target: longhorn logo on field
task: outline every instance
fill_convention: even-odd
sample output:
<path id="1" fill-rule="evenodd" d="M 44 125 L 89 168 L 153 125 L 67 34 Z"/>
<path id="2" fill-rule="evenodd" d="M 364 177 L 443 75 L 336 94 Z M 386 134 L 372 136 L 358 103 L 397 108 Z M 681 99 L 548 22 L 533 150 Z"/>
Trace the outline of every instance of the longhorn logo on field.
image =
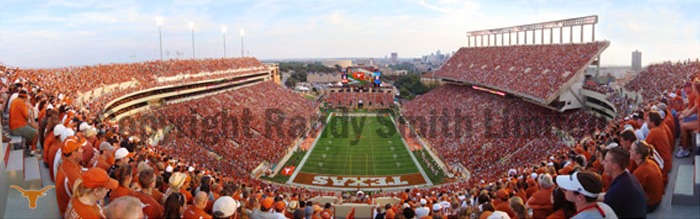
<path id="1" fill-rule="evenodd" d="M 51 185 L 47 186 L 40 190 L 25 190 L 22 188 L 16 185 L 11 185 L 10 187 L 15 189 L 19 191 L 22 195 L 22 197 L 26 197 L 29 201 L 29 208 L 31 209 L 35 209 L 36 207 L 37 201 L 39 197 L 44 196 L 46 195 L 46 191 L 47 191 L 55 186 Z"/>

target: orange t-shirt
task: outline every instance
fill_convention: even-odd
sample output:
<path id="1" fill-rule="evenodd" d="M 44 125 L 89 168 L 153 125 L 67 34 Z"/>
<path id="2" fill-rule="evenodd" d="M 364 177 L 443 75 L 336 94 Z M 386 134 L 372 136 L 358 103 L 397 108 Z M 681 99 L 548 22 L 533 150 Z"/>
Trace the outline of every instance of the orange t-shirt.
<path id="1" fill-rule="evenodd" d="M 567 165 L 558 171 L 558 174 L 561 175 L 567 175 L 573 171 L 574 170 L 573 166 L 573 162 L 572 164 Z"/>
<path id="2" fill-rule="evenodd" d="M 49 157 L 50 147 L 55 140 L 55 137 L 53 136 L 53 132 L 51 131 L 50 135 L 45 136 L 44 141 L 42 144 L 44 147 L 44 153 L 43 158 L 44 162 L 48 164 L 49 162 Z"/>
<path id="3" fill-rule="evenodd" d="M 105 218 L 102 213 L 102 210 L 99 205 L 90 206 L 86 205 L 79 201 L 77 197 L 72 198 L 64 216 L 65 219 L 86 219 Z"/>
<path id="4" fill-rule="evenodd" d="M 633 174 L 641 184 L 647 197 L 647 205 L 651 205 L 656 204 L 660 202 L 664 193 L 664 185 L 663 180 L 660 169 L 655 162 L 649 159 L 646 159 L 641 163 L 637 169 Z"/>
<path id="5" fill-rule="evenodd" d="M 488 211 L 484 211 L 484 213 L 483 211 L 479 217 L 479 219 L 486 219 L 494 212 Z"/>
<path id="6" fill-rule="evenodd" d="M 107 161 L 107 160 L 104 156 L 100 155 L 101 156 L 98 156 L 97 162 L 95 166 L 96 167 L 103 169 L 106 171 L 108 171 L 112 165 L 110 165 Z"/>
<path id="7" fill-rule="evenodd" d="M 394 219 L 396 214 L 394 212 L 392 209 L 388 209 L 386 212 L 385 217 L 387 219 Z"/>
<path id="8" fill-rule="evenodd" d="M 553 212 L 553 204 L 551 203 L 552 187 L 548 189 L 543 189 L 533 194 L 533 195 L 527 202 L 528 206 L 533 209 L 533 218 L 545 218 Z"/>
<path id="9" fill-rule="evenodd" d="M 56 195 L 57 203 L 62 216 L 66 211 L 67 206 L 70 201 L 72 195 L 72 191 L 75 180 L 82 178 L 81 177 L 81 170 L 80 166 L 72 161 L 67 159 L 62 162 L 58 169 L 55 186 L 56 190 Z"/>
<path id="10" fill-rule="evenodd" d="M 647 136 L 646 141 L 655 148 L 661 157 L 664 161 L 664 169 L 662 169 L 662 174 L 665 175 L 671 170 L 672 166 L 672 151 L 670 144 L 669 144 L 667 135 L 662 127 L 655 127 L 650 130 Z"/>
<path id="11" fill-rule="evenodd" d="M 690 92 L 688 95 L 688 104 L 687 109 L 691 108 L 696 105 L 697 100 L 697 96 L 694 92 Z"/>
<path id="12" fill-rule="evenodd" d="M 694 103 L 695 106 L 700 106 L 700 96 L 699 96 L 695 98 Z M 696 112 L 694 113 L 698 113 L 699 116 L 700 114 L 700 108 L 696 108 Z"/>
<path id="13" fill-rule="evenodd" d="M 662 122 L 661 125 L 665 133 L 669 143 L 672 143 L 670 144 L 669 145 L 670 148 L 672 144 L 675 143 L 675 139 L 673 135 L 673 133 L 669 126 Z M 672 152 L 672 147 L 671 150 Z"/>
<path id="14" fill-rule="evenodd" d="M 546 219 L 564 219 L 566 218 L 564 213 L 563 209 L 560 209 L 558 210 L 546 217 Z"/>
<path id="15" fill-rule="evenodd" d="M 115 189 L 111 190 L 110 194 L 109 199 L 110 202 L 120 197 L 127 196 L 132 196 L 137 197 L 132 194 L 134 193 L 132 190 L 121 185 Z"/>
<path id="16" fill-rule="evenodd" d="M 157 188 L 154 188 L 152 191 L 152 195 L 155 200 L 162 204 L 161 201 L 162 199 L 163 201 L 163 198 L 164 194 L 160 192 Z"/>
<path id="17" fill-rule="evenodd" d="M 9 124 L 10 130 L 12 130 L 28 125 L 29 112 L 24 98 L 16 98 L 11 104 L 9 111 Z"/>
<path id="18" fill-rule="evenodd" d="M 675 120 L 670 110 L 666 110 L 665 113 L 666 113 L 666 117 L 664 118 L 663 122 L 671 131 L 672 135 L 672 137 L 675 132 L 676 134 L 675 125 Z M 674 138 L 673 140 L 675 140 Z"/>
<path id="19" fill-rule="evenodd" d="M 46 107 L 45 105 L 43 110 L 42 108 L 37 115 L 37 121 L 41 121 L 44 117 L 46 114 Z M 42 132 L 41 134 L 43 134 Z"/>
<path id="20" fill-rule="evenodd" d="M 201 209 L 193 205 L 188 205 L 186 209 L 183 214 L 183 219 L 210 219 L 213 217 L 212 216 L 208 214 Z"/>
<path id="21" fill-rule="evenodd" d="M 149 195 L 139 192 L 133 192 L 133 196 L 138 198 L 138 199 L 146 206 L 142 208 L 143 214 L 149 218 L 159 218 L 163 217 L 164 209 L 164 208 L 153 196 Z"/>
<path id="22" fill-rule="evenodd" d="M 536 186 L 532 186 L 528 187 L 528 188 L 526 192 L 527 199 L 524 200 L 526 200 L 533 196 L 533 194 L 534 194 L 539 191 L 539 188 Z"/>
<path id="23" fill-rule="evenodd" d="M 49 147 L 48 157 L 49 156 L 48 162 L 49 166 L 49 170 L 52 174 L 51 175 L 51 179 L 54 180 L 53 176 L 58 173 L 53 173 L 54 167 L 54 160 L 57 159 L 56 156 L 57 151 L 60 149 L 61 145 L 60 139 L 58 140 L 54 140 L 50 146 Z"/>
<path id="24" fill-rule="evenodd" d="M 505 201 L 496 206 L 495 210 L 500 211 L 506 212 L 510 217 L 510 218 L 514 218 L 516 216 L 515 212 L 513 212 L 509 205 L 508 201 Z"/>

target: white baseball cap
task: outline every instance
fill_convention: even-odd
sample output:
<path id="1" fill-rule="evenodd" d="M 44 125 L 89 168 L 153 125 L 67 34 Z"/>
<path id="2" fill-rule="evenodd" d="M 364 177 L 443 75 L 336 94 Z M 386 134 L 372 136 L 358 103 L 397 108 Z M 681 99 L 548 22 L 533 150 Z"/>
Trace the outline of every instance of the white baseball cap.
<path id="1" fill-rule="evenodd" d="M 115 155 L 115 159 L 121 159 L 127 157 L 129 153 L 127 149 L 125 148 L 120 148 L 116 150 Z"/>

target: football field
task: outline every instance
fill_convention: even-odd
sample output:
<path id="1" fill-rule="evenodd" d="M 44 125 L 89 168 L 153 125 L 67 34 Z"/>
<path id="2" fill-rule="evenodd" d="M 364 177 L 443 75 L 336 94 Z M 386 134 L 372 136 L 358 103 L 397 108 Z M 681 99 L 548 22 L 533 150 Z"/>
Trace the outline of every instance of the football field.
<path id="1" fill-rule="evenodd" d="M 347 176 L 379 176 L 418 173 L 419 171 L 407 148 L 403 143 L 400 134 L 396 132 L 394 125 L 389 116 L 332 116 L 322 134 L 302 167 L 301 172 L 330 175 Z"/>

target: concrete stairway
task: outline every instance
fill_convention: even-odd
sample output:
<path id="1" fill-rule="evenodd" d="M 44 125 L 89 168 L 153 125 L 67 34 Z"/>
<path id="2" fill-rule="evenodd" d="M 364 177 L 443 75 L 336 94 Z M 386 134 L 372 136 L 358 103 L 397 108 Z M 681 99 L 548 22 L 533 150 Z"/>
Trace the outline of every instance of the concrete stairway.
<path id="1" fill-rule="evenodd" d="M 693 159 L 692 163 L 679 165 L 677 171 L 676 179 L 674 184 L 672 202 L 673 205 L 700 205 L 700 155 L 693 155 L 689 158 L 683 158 L 683 160 L 688 159 Z M 700 144 L 700 134 L 696 134 L 695 142 L 696 146 Z M 695 148 L 697 152 L 700 148 Z"/>
<path id="2" fill-rule="evenodd" d="M 20 191 L 9 186 L 17 186 L 25 190 L 40 190 L 46 186 L 55 184 L 50 179 L 48 175 L 48 169 L 39 163 L 42 162 L 40 157 L 24 157 L 24 149 L 19 149 L 15 150 L 11 143 L 2 143 L 3 162 L 0 179 L 0 213 L 0 218 L 59 218 L 58 208 L 56 202 L 56 197 L 55 188 L 48 189 L 44 196 L 40 196 L 37 200 L 37 205 L 34 209 L 30 208 L 28 198 L 23 196 Z M 12 143 L 16 143 L 13 139 Z"/>

